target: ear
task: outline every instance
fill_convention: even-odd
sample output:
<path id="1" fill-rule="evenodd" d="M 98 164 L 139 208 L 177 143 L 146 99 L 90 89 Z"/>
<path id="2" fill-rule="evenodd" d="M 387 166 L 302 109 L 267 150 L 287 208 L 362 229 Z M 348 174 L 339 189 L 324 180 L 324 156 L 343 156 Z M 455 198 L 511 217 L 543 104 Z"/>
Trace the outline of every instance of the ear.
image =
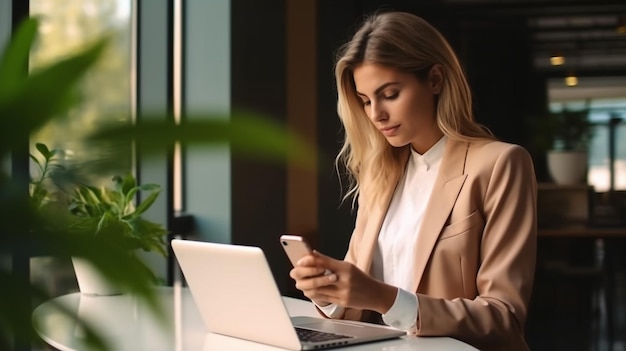
<path id="1" fill-rule="evenodd" d="M 429 74 L 428 81 L 432 90 L 433 94 L 437 95 L 441 92 L 443 85 L 444 75 L 443 68 L 441 64 L 435 64 L 430 68 Z"/>

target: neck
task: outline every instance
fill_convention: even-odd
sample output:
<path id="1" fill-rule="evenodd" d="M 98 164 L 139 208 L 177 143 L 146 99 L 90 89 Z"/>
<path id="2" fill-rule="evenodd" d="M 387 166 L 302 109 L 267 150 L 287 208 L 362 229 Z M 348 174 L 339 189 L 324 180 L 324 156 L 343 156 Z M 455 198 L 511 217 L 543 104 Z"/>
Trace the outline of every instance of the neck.
<path id="1" fill-rule="evenodd" d="M 432 133 L 428 133 L 422 136 L 418 139 L 411 142 L 412 149 L 418 153 L 422 155 L 425 153 L 442 138 L 444 134 L 438 129 Z"/>

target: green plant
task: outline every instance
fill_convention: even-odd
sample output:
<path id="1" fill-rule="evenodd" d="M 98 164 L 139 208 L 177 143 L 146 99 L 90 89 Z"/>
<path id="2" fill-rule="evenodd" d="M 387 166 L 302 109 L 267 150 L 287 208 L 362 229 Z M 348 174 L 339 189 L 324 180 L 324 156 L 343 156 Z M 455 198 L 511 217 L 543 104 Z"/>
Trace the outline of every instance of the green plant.
<path id="1" fill-rule="evenodd" d="M 63 151 L 59 149 L 50 150 L 44 143 L 36 143 L 35 147 L 39 155 L 29 154 L 30 158 L 37 167 L 38 176 L 31 180 L 29 186 L 31 204 L 33 208 L 47 214 L 53 212 L 55 216 L 63 216 L 62 210 L 67 207 L 69 215 L 64 218 L 63 229 L 73 233 L 91 233 L 130 251 L 138 249 L 157 252 L 163 256 L 167 255 L 164 238 L 168 231 L 160 224 L 143 219 L 142 214 L 149 209 L 159 196 L 161 188 L 158 184 L 150 184 L 138 185 L 133 175 L 129 172 L 125 177 L 117 176 L 112 177 L 112 186 L 103 186 L 97 187 L 81 182 L 71 185 L 73 191 L 69 194 L 64 190 L 55 185 L 50 183 L 54 178 L 65 177 L 53 174 L 66 170 L 57 157 Z M 139 204 L 135 205 L 135 196 L 141 192 L 148 192 L 147 196 Z"/>
<path id="2" fill-rule="evenodd" d="M 565 108 L 559 112 L 549 112 L 532 120 L 533 146 L 540 151 L 545 152 L 552 150 L 568 150 L 566 151 L 578 150 L 586 151 L 593 135 L 593 125 L 588 119 L 589 109 L 571 110 Z"/>
<path id="3" fill-rule="evenodd" d="M 141 249 L 145 251 L 155 251 L 166 257 L 165 239 L 166 230 L 161 224 L 155 223 L 142 218 L 142 214 L 153 204 L 159 195 L 161 188 L 156 184 L 149 184 L 137 185 L 135 178 L 129 173 L 124 177 L 116 176 L 112 177 L 113 187 L 107 187 L 103 186 L 99 188 L 85 184 L 79 184 L 70 198 L 69 212 L 73 215 L 70 230 L 80 232 L 93 232 L 95 236 L 100 236 L 106 240 L 110 240 L 128 250 Z M 135 205 L 134 201 L 136 194 L 142 191 L 149 192 L 143 201 Z"/>
<path id="4" fill-rule="evenodd" d="M 587 109 L 579 110 L 569 110 L 565 108 L 560 112 L 552 114 L 557 122 L 557 125 L 555 129 L 554 146 L 556 149 L 567 150 L 587 150 L 593 133 L 593 125 L 588 119 L 589 112 Z"/>

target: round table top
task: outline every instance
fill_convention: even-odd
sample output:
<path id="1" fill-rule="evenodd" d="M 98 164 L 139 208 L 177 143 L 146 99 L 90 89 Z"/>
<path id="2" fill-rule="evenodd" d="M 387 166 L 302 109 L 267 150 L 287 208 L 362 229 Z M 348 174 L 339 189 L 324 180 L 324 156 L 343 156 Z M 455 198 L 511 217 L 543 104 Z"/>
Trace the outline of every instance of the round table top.
<path id="1" fill-rule="evenodd" d="M 94 327 L 108 344 L 109 348 L 116 351 L 137 350 L 173 350 L 177 351 L 194 350 L 284 350 L 279 348 L 207 332 L 189 290 L 183 287 L 161 287 L 156 290 L 157 299 L 166 318 L 158 318 L 142 299 L 131 294 L 111 296 L 92 296 L 74 293 L 57 297 L 38 306 L 33 313 L 33 323 L 36 331 L 43 340 L 60 351 L 84 351 L 92 349 L 87 342 L 84 328 L 71 316 L 62 311 L 64 309 L 76 315 Z M 428 338 L 424 337 L 405 336 L 400 338 L 384 341 L 350 346 L 350 350 L 356 351 L 393 350 L 476 350 L 475 348 L 453 338 L 441 337 Z M 288 297 L 283 297 L 290 316 L 320 316 L 310 302 Z"/>

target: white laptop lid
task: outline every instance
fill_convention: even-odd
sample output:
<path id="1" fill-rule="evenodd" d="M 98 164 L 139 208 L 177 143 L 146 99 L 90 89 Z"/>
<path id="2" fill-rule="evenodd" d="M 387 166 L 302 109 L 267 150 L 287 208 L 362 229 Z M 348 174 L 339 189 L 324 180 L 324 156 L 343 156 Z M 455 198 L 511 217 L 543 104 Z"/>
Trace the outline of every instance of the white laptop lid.
<path id="1" fill-rule="evenodd" d="M 290 317 L 284 303 L 264 254 L 260 248 L 256 247 L 183 240 L 172 240 L 171 245 L 189 286 L 192 295 L 208 331 L 220 334 L 295 350 L 308 349 L 317 349 L 393 338 L 405 335 L 405 332 L 387 327 L 358 322 L 325 319 L 302 316 Z M 300 341 L 293 325 L 304 329 L 322 331 L 345 336 L 340 340 Z"/>
<path id="2" fill-rule="evenodd" d="M 301 350 L 301 344 L 297 336 L 263 252 L 260 248 L 183 240 L 172 240 L 172 247 L 179 263 L 206 327 L 211 332 L 278 346 L 294 350 Z"/>

